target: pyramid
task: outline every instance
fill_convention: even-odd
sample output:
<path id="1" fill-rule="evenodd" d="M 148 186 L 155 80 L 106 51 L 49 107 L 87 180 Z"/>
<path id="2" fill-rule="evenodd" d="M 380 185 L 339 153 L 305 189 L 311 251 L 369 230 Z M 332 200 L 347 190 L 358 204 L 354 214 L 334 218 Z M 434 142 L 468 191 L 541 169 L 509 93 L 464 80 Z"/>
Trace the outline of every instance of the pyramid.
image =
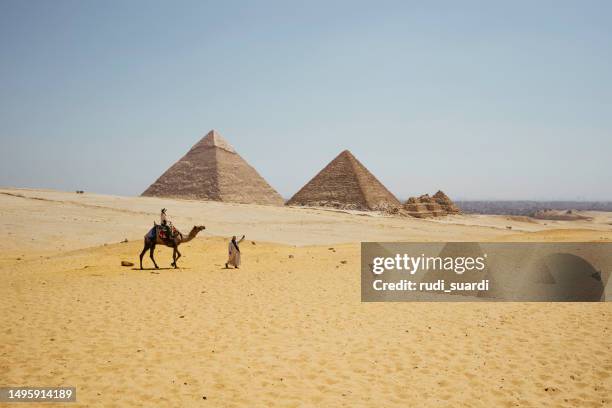
<path id="1" fill-rule="evenodd" d="M 290 205 L 324 207 L 330 207 L 343 209 L 389 211 L 399 208 L 401 204 L 367 169 L 346 149 L 341 153 L 293 196 L 286 204 Z"/>
<path id="2" fill-rule="evenodd" d="M 404 209 L 408 215 L 418 218 L 425 218 L 442 216 L 450 214 L 460 214 L 461 212 L 459 208 L 454 204 L 446 194 L 440 190 L 431 197 L 427 194 L 417 197 L 410 197 L 404 205 Z"/>
<path id="3" fill-rule="evenodd" d="M 459 214 L 462 212 L 442 190 L 438 190 L 432 197 L 436 203 L 438 203 L 447 214 Z"/>
<path id="4" fill-rule="evenodd" d="M 273 205 L 282 205 L 284 200 L 235 150 L 218 132 L 212 130 L 197 143 L 177 162 L 164 173 L 148 188 L 141 194 L 145 196 L 167 197 L 242 203 L 251 203 Z"/>

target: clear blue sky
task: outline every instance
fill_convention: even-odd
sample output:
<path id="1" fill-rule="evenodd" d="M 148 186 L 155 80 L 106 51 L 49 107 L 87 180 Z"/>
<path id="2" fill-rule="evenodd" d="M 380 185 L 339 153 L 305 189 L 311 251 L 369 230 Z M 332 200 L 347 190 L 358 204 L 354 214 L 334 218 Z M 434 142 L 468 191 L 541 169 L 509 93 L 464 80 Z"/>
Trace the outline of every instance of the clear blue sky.
<path id="1" fill-rule="evenodd" d="M 356 2 L 264 2 L 12 1 L 0 0 L 0 185 L 55 188 L 137 196 L 211 128 L 217 129 L 286 198 L 293 194 L 341 150 L 349 148 L 398 198 L 442 189 L 455 199 L 612 199 L 612 1 Z"/>

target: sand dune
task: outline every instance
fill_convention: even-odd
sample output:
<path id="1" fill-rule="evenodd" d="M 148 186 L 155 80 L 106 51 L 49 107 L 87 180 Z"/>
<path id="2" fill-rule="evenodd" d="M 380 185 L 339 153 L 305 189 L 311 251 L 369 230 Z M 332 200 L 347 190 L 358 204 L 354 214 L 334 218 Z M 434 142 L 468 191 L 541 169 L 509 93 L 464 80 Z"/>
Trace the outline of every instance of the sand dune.
<path id="1" fill-rule="evenodd" d="M 359 301 L 359 240 L 611 240 L 608 214 L 597 214 L 591 222 L 532 222 L 488 216 L 456 216 L 437 221 L 366 216 L 317 210 L 109 196 L 26 190 L 1 190 L 0 209 L 9 238 L 0 242 L 0 309 L 3 323 L 0 329 L 0 377 L 4 385 L 76 385 L 78 403 L 65 406 L 209 406 L 213 407 L 326 406 L 369 407 L 508 406 L 600 407 L 612 405 L 612 308 L 609 303 L 588 304 L 536 303 L 400 303 L 366 304 Z M 180 228 L 204 222 L 208 233 L 182 247 L 181 270 L 169 269 L 171 249 L 161 247 L 155 256 L 162 269 L 142 271 L 120 266 L 121 260 L 137 261 L 141 239 L 162 206 L 168 208 Z M 246 233 L 241 270 L 223 270 L 228 235 Z"/>

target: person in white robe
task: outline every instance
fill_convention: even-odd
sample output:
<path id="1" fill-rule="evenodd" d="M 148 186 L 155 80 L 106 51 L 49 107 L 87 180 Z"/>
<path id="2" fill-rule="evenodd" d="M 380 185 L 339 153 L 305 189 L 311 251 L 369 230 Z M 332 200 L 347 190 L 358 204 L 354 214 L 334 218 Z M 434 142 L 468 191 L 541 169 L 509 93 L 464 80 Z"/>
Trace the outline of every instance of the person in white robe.
<path id="1" fill-rule="evenodd" d="M 229 243 L 228 250 L 229 255 L 228 260 L 225 265 L 226 269 L 230 267 L 227 265 L 231 265 L 235 268 L 239 268 L 241 261 L 241 255 L 239 245 L 245 238 L 244 234 L 240 240 L 236 241 L 236 236 L 233 236 Z"/>
<path id="2" fill-rule="evenodd" d="M 169 221 L 166 213 L 166 209 L 164 207 L 161 211 L 160 217 L 161 227 L 165 232 L 165 234 L 168 238 L 172 238 L 173 234 L 172 225 Z"/>
<path id="3" fill-rule="evenodd" d="M 164 208 L 162 208 L 160 216 L 160 219 L 161 225 L 165 226 L 167 223 L 168 222 L 167 219 L 166 209 Z"/>

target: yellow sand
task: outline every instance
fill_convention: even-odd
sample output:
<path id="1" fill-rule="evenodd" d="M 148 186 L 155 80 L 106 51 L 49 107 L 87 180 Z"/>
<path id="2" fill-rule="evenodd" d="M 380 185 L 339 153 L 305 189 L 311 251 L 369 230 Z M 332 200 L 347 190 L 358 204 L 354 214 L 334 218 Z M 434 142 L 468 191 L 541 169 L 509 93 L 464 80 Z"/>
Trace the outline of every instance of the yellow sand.
<path id="1" fill-rule="evenodd" d="M 65 406 L 200 406 L 204 407 L 303 406 L 323 407 L 520 406 L 599 407 L 612 405 L 612 307 L 609 303 L 587 304 L 537 303 L 361 303 L 359 287 L 359 240 L 611 240 L 608 214 L 595 214 L 592 222 L 534 222 L 487 216 L 462 216 L 433 221 L 364 216 L 327 211 L 123 197 L 80 195 L 58 192 L 1 190 L 0 209 L 6 235 L 0 246 L 0 385 L 77 386 L 78 403 Z M 194 224 L 206 224 L 206 234 L 182 247 L 181 269 L 140 270 L 119 266 L 122 260 L 137 262 L 144 235 L 162 206 L 167 207 L 177 226 L 184 231 Z M 228 235 L 247 233 L 243 248 L 243 268 L 224 270 Z M 169 267 L 171 249 L 159 248 L 155 257 L 162 268 Z M 147 257 L 145 267 L 153 266 Z"/>

